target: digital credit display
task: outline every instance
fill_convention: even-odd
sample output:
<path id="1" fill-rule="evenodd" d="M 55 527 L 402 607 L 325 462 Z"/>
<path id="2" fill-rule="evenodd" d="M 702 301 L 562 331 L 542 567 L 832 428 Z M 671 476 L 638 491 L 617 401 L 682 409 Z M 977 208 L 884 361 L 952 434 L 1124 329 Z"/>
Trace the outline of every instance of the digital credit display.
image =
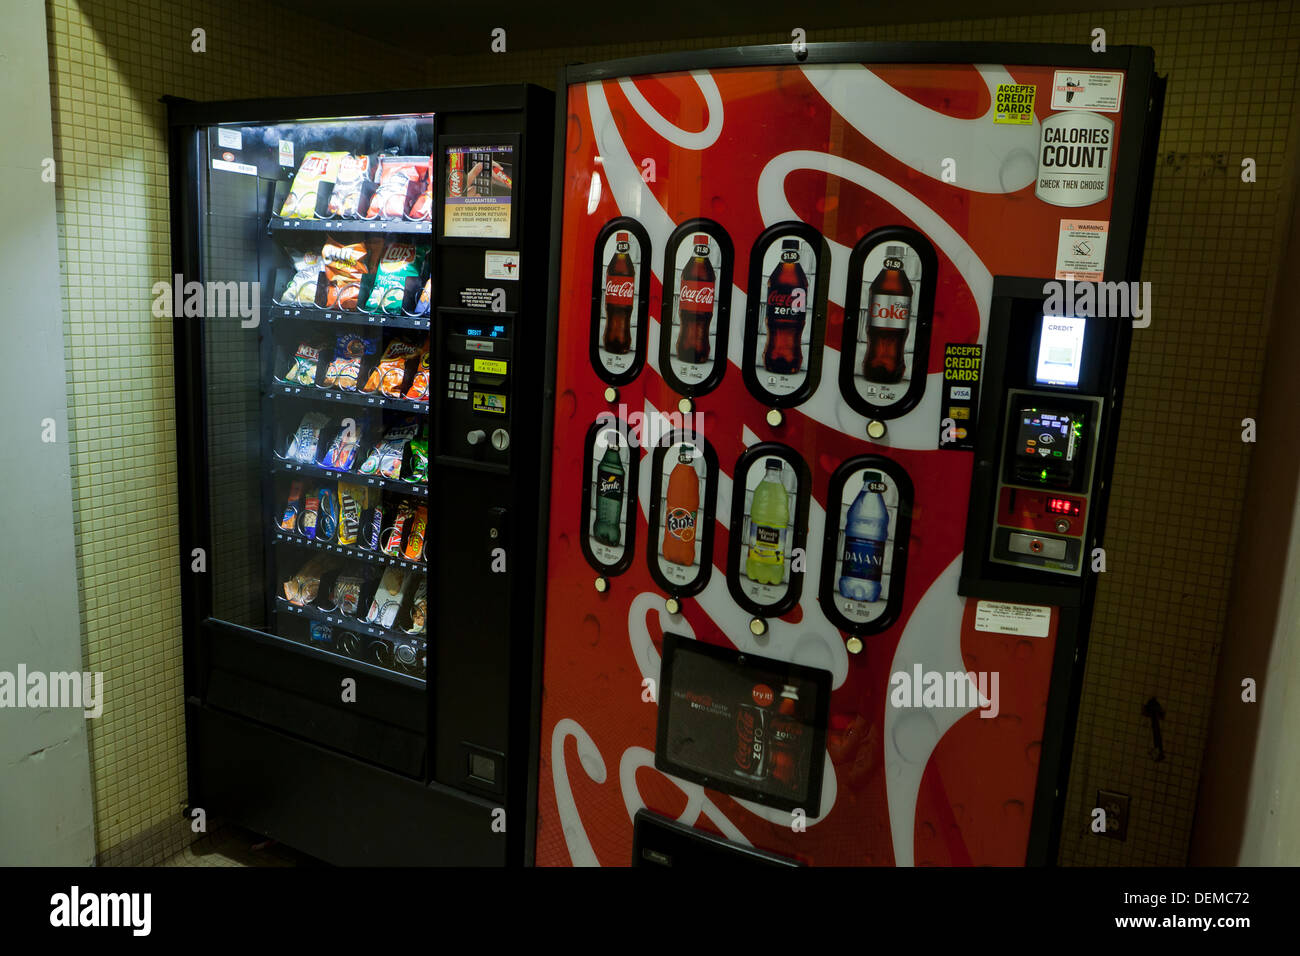
<path id="1" fill-rule="evenodd" d="M 501 324 L 491 324 L 460 321 L 456 330 L 460 334 L 470 337 L 493 338 L 504 337 L 506 333 L 505 326 Z"/>
<path id="2" fill-rule="evenodd" d="M 1043 316 L 1035 374 L 1037 385 L 1078 387 L 1080 378 L 1086 321 L 1082 318 L 1054 316 Z"/>

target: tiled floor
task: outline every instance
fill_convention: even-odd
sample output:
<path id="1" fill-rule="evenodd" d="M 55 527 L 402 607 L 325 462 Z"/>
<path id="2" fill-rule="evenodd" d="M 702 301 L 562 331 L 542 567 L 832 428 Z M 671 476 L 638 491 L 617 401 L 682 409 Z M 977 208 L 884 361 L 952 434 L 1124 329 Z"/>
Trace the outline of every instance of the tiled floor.
<path id="1" fill-rule="evenodd" d="M 320 862 L 252 832 L 231 826 L 227 826 L 196 841 L 187 848 L 160 865 L 171 867 L 267 867 L 322 866 Z"/>

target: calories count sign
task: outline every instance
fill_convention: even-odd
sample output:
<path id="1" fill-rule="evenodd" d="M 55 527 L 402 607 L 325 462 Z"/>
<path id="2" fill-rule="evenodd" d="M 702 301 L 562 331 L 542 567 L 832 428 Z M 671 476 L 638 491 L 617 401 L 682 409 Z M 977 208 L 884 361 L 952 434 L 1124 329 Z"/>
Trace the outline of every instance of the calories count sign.
<path id="1" fill-rule="evenodd" d="M 1114 123 L 1110 118 L 1091 111 L 1073 110 L 1052 115 L 1042 121 L 1037 183 L 1035 189 L 1036 197 L 1050 204 L 1068 207 L 1086 206 L 1106 199 L 1109 192 L 1109 176 L 1114 147 Z"/>

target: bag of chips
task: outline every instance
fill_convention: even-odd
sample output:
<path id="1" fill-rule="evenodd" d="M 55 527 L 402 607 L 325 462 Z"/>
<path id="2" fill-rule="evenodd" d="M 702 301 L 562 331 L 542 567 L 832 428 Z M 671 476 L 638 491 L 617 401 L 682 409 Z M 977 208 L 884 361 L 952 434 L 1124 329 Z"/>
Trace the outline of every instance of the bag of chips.
<path id="1" fill-rule="evenodd" d="M 305 385 L 314 385 L 319 365 L 320 353 L 320 347 L 310 342 L 302 342 L 295 353 L 291 365 L 282 381 L 286 383 Z"/>
<path id="2" fill-rule="evenodd" d="M 294 460 L 302 464 L 314 464 L 321 432 L 330 419 L 327 415 L 317 412 L 305 414 L 296 432 L 291 436 L 286 454 L 283 458 Z"/>
<path id="3" fill-rule="evenodd" d="M 375 346 L 373 340 L 353 333 L 342 333 L 337 338 L 333 357 L 324 375 L 322 383 L 323 387 L 336 387 L 345 391 L 356 391 L 360 374 L 361 363 L 365 355 L 373 354 Z"/>
<path id="4" fill-rule="evenodd" d="M 420 354 L 417 346 L 410 342 L 400 339 L 394 339 L 389 344 L 380 362 L 371 373 L 365 385 L 360 389 L 364 393 L 372 393 L 377 390 L 387 397 L 398 398 L 402 397 L 402 386 L 406 377 L 408 363 Z"/>
<path id="5" fill-rule="evenodd" d="M 378 187 L 372 198 L 365 218 L 401 219 L 406 214 L 408 194 L 412 187 L 418 187 L 429 174 L 430 157 L 381 155 L 378 160 L 376 175 Z"/>
<path id="6" fill-rule="evenodd" d="M 288 195 L 280 211 L 281 218 L 315 219 L 318 189 L 321 182 L 332 183 L 336 180 L 341 161 L 348 154 L 344 152 L 309 151 L 304 155 L 302 163 L 295 175 Z"/>
<path id="7" fill-rule="evenodd" d="M 432 180 L 433 161 L 431 157 L 428 172 L 425 177 L 424 189 L 416 199 L 405 218 L 415 221 L 419 221 L 431 219 L 433 202 Z"/>
<path id="8" fill-rule="evenodd" d="M 384 250 L 376 268 L 375 279 L 365 309 L 368 313 L 381 312 L 391 315 L 402 314 L 405 295 L 406 280 L 418 277 L 420 270 L 419 264 L 427 254 L 429 245 L 400 239 L 390 241 Z"/>
<path id="9" fill-rule="evenodd" d="M 291 251 L 290 254 L 295 272 L 278 300 L 280 305 L 311 305 L 315 302 L 318 280 L 321 267 L 321 257 L 319 252 L 305 251 Z"/>
<path id="10" fill-rule="evenodd" d="M 361 593 L 365 583 L 364 579 L 360 574 L 352 573 L 343 573 L 337 578 L 331 591 L 331 598 L 335 610 L 350 616 L 355 616 L 359 609 Z"/>
<path id="11" fill-rule="evenodd" d="M 427 481 L 428 465 L 428 438 L 413 439 L 410 444 L 411 452 L 411 463 L 410 476 L 403 479 L 411 483 L 422 483 Z"/>
<path id="12" fill-rule="evenodd" d="M 321 253 L 327 281 L 326 308 L 335 308 L 343 310 L 356 310 L 359 306 L 361 279 L 370 272 L 373 248 L 381 241 L 377 236 L 367 242 L 343 243 L 330 235 Z"/>
<path id="13" fill-rule="evenodd" d="M 428 597 L 427 578 L 421 575 L 417 577 L 417 582 L 410 608 L 411 627 L 405 632 L 414 635 L 421 635 L 427 632 Z"/>
<path id="14" fill-rule="evenodd" d="M 369 171 L 369 157 L 365 155 L 348 154 L 341 160 L 333 191 L 328 204 L 328 215 L 355 218 L 359 216 L 359 208 L 363 184 L 367 179 Z"/>
<path id="15" fill-rule="evenodd" d="M 406 394 L 407 399 L 415 401 L 429 401 L 430 351 L 430 343 L 427 339 L 424 343 L 416 373 L 409 389 Z"/>
<path id="16" fill-rule="evenodd" d="M 414 315 L 420 316 L 429 315 L 431 306 L 431 278 L 426 280 L 415 305 L 413 312 Z"/>
<path id="17" fill-rule="evenodd" d="M 399 568 L 392 567 L 386 570 L 381 578 L 366 619 L 367 623 L 371 623 L 386 628 L 392 627 L 402 603 L 402 597 L 409 579 L 408 573 Z"/>
<path id="18" fill-rule="evenodd" d="M 408 560 L 415 561 L 423 560 L 425 539 L 427 525 L 428 509 L 426 505 L 420 505 L 416 509 L 403 554 Z"/>
<path id="19" fill-rule="evenodd" d="M 396 478 L 400 475 L 404 453 L 407 445 L 419 434 L 419 425 L 414 422 L 390 428 L 381 441 L 374 446 L 359 470 L 361 474 L 368 475 L 378 474 L 388 478 Z"/>
<path id="20" fill-rule="evenodd" d="M 332 439 L 328 447 L 317 463 L 322 468 L 339 471 L 351 471 L 361 444 L 364 423 L 355 421 L 352 426 L 343 425 Z"/>

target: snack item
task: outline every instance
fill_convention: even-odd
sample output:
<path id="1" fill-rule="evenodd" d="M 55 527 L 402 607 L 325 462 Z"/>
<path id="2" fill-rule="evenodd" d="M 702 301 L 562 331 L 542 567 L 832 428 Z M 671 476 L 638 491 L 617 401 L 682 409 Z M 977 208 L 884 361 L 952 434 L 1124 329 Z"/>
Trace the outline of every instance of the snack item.
<path id="1" fill-rule="evenodd" d="M 403 479 L 411 483 L 422 483 L 427 481 L 428 465 L 428 447 L 429 443 L 427 438 L 413 439 L 410 444 L 411 452 L 411 463 L 410 476 Z"/>
<path id="2" fill-rule="evenodd" d="M 319 513 L 319 498 L 317 494 L 312 494 L 307 497 L 303 513 L 301 530 L 304 536 L 311 540 L 315 540 Z"/>
<path id="3" fill-rule="evenodd" d="M 376 268 L 375 280 L 368 299 L 365 310 L 369 312 L 383 312 L 390 315 L 402 314 L 406 281 L 418 277 L 420 270 L 419 264 L 427 254 L 429 245 L 400 239 L 390 240 L 385 248 Z"/>
<path id="4" fill-rule="evenodd" d="M 407 501 L 401 501 L 398 505 L 393 524 L 381 549 L 384 554 L 391 557 L 398 557 L 402 551 L 402 540 L 404 536 L 406 527 L 414 517 L 415 511 L 413 505 Z"/>
<path id="5" fill-rule="evenodd" d="M 339 520 L 338 541 L 340 545 L 355 545 L 360 533 L 362 516 L 369 504 L 369 490 L 368 486 L 339 481 L 338 485 L 339 505 Z"/>
<path id="6" fill-rule="evenodd" d="M 331 591 L 331 598 L 334 608 L 340 612 L 354 617 L 359 609 L 361 593 L 364 583 L 363 577 L 355 573 L 345 573 L 338 576 Z"/>
<path id="7" fill-rule="evenodd" d="M 324 387 L 336 387 L 345 391 L 356 391 L 363 357 L 374 352 L 374 341 L 353 333 L 342 333 L 337 338 L 333 357 L 326 371 L 322 383 Z"/>
<path id="8" fill-rule="evenodd" d="M 320 252 L 301 250 L 290 252 L 295 272 L 279 298 L 279 303 L 283 305 L 311 305 L 315 302 L 318 280 L 322 262 Z"/>
<path id="9" fill-rule="evenodd" d="M 433 161 L 431 157 L 424 184 L 424 189 L 416 199 L 406 217 L 411 220 L 426 220 L 431 218 L 433 201 L 432 188 L 432 177 Z"/>
<path id="10" fill-rule="evenodd" d="M 429 315 L 431 306 L 431 276 L 425 283 L 415 305 L 413 314 L 418 316 Z"/>
<path id="11" fill-rule="evenodd" d="M 378 550 L 383 527 L 383 510 L 382 505 L 376 498 L 376 503 L 365 512 L 363 523 L 361 547 L 366 550 L 373 551 Z"/>
<path id="12" fill-rule="evenodd" d="M 375 175 L 378 186 L 367 211 L 366 218 L 400 219 L 406 214 L 408 193 L 413 185 L 419 185 L 428 176 L 430 157 L 381 155 Z"/>
<path id="13" fill-rule="evenodd" d="M 328 486 L 322 486 L 318 493 L 319 508 L 318 529 L 316 539 L 325 543 L 333 542 L 338 526 L 338 507 L 336 495 Z"/>
<path id="14" fill-rule="evenodd" d="M 303 489 L 303 482 L 297 480 L 292 482 L 286 506 L 282 513 L 279 523 L 280 530 L 292 531 L 296 529 L 298 515 Z"/>
<path id="15" fill-rule="evenodd" d="M 282 381 L 288 383 L 306 385 L 314 385 L 319 365 L 320 353 L 320 346 L 305 341 L 300 344 L 295 354 L 291 365 Z"/>
<path id="16" fill-rule="evenodd" d="M 288 195 L 280 211 L 280 217 L 309 219 L 316 218 L 316 205 L 319 184 L 323 182 L 333 183 L 336 179 L 341 161 L 348 154 L 344 152 L 310 151 L 304 155 L 302 163 L 295 175 Z"/>
<path id="17" fill-rule="evenodd" d="M 426 633 L 427 625 L 428 601 L 427 579 L 421 574 L 418 578 L 410 609 L 411 628 L 407 629 L 407 634 L 421 635 Z"/>
<path id="18" fill-rule="evenodd" d="M 330 470 L 351 471 L 361 444 L 364 423 L 353 420 L 352 426 L 343 425 L 334 436 L 324 454 L 318 462 L 319 466 Z"/>
<path id="19" fill-rule="evenodd" d="M 363 276 L 370 272 L 373 250 L 381 240 L 376 236 L 368 242 L 343 243 L 330 235 L 321 251 L 327 282 L 325 307 L 346 310 L 356 310 L 359 304 L 361 281 Z"/>
<path id="20" fill-rule="evenodd" d="M 337 564 L 326 555 L 316 555 L 311 558 L 299 571 L 282 585 L 287 600 L 294 605 L 301 606 L 312 603 L 317 595 L 322 577 Z"/>
<path id="21" fill-rule="evenodd" d="M 383 574 L 366 618 L 367 622 L 387 628 L 391 628 L 402 603 L 401 599 L 409 579 L 408 573 L 398 568 L 389 568 Z"/>
<path id="22" fill-rule="evenodd" d="M 325 415 L 316 411 L 305 414 L 296 432 L 292 435 L 284 458 L 291 459 L 303 464 L 314 464 L 321 431 L 330 419 Z"/>
<path id="23" fill-rule="evenodd" d="M 400 339 L 394 339 L 389 344 L 380 362 L 371 373 L 365 385 L 360 390 L 365 393 L 379 392 L 387 397 L 398 398 L 402 396 L 401 388 L 406 376 L 407 363 L 419 354 L 419 350 L 413 343 Z"/>
<path id="24" fill-rule="evenodd" d="M 428 509 L 426 505 L 421 505 L 416 508 L 411 528 L 404 551 L 404 555 L 408 560 L 417 561 L 423 559 L 424 551 L 425 536 L 427 525 Z"/>
<path id="25" fill-rule="evenodd" d="M 346 154 L 341 160 L 333 191 L 328 204 L 328 211 L 331 216 L 354 218 L 359 217 L 359 207 L 363 183 L 365 182 L 369 171 L 369 157 L 365 155 Z"/>
<path id="26" fill-rule="evenodd" d="M 415 401 L 429 401 L 429 384 L 430 342 L 427 338 L 424 343 L 416 373 L 409 389 L 406 394 L 407 399 Z"/>
<path id="27" fill-rule="evenodd" d="M 387 478 L 397 478 L 400 474 L 406 445 L 414 439 L 419 432 L 419 425 L 414 422 L 390 428 L 381 441 L 374 446 L 360 468 L 360 473 L 366 475 L 379 474 Z"/>

